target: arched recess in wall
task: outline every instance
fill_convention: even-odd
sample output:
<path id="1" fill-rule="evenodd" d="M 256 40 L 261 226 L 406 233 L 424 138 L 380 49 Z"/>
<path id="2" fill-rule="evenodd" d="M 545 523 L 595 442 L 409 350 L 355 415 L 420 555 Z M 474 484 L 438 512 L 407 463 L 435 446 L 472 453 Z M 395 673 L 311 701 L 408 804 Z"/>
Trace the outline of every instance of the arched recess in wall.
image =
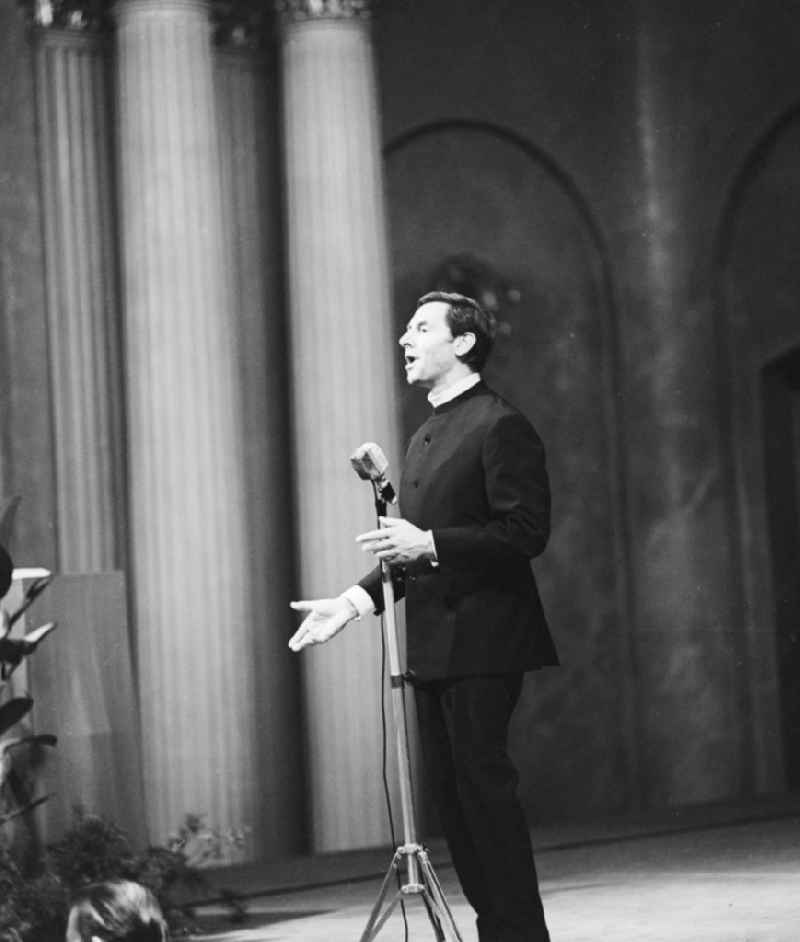
<path id="1" fill-rule="evenodd" d="M 636 751 L 633 714 L 635 695 L 629 637 L 625 552 L 625 497 L 620 469 L 620 421 L 616 391 L 616 334 L 610 266 L 599 230 L 575 185 L 553 159 L 509 130 L 488 124 L 459 121 L 420 126 L 389 143 L 385 155 L 397 337 L 421 293 L 449 282 L 454 287 L 471 287 L 497 301 L 501 331 L 487 373 L 488 382 L 530 416 L 546 443 L 553 490 L 553 531 L 548 551 L 534 564 L 564 666 L 535 676 L 526 687 L 511 741 L 522 771 L 522 791 L 532 815 L 566 816 L 579 809 L 618 810 L 635 805 Z M 403 384 L 398 357 L 397 381 L 405 433 L 410 433 L 427 413 L 425 397 Z"/>
<path id="2" fill-rule="evenodd" d="M 800 768 L 793 770 L 787 761 L 794 750 L 785 738 L 790 717 L 800 712 L 800 695 L 792 694 L 787 679 L 787 640 L 780 610 L 781 578 L 790 544 L 800 539 L 800 525 L 792 522 L 791 504 L 800 493 L 800 393 L 792 393 L 792 370 L 783 367 L 796 361 L 791 352 L 800 350 L 800 269 L 796 263 L 800 248 L 800 104 L 785 113 L 765 130 L 733 180 L 722 213 L 715 246 L 716 314 L 717 334 L 724 359 L 726 382 L 722 397 L 733 487 L 732 526 L 738 534 L 741 602 L 747 638 L 756 790 L 776 791 L 788 784 L 800 787 Z M 800 729 L 793 746 L 800 747 Z"/>

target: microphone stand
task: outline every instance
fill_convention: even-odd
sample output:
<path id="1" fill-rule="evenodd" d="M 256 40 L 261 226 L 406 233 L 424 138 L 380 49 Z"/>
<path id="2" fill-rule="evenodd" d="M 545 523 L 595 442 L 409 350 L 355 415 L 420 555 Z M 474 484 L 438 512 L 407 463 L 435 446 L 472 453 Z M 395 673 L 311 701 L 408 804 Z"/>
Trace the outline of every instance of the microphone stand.
<path id="1" fill-rule="evenodd" d="M 389 662 L 391 695 L 397 755 L 402 817 L 403 843 L 397 847 L 364 931 L 359 942 L 371 942 L 378 934 L 398 904 L 408 896 L 421 896 L 438 942 L 463 942 L 426 849 L 417 842 L 409 754 L 408 734 L 405 707 L 405 680 L 400 670 L 394 608 L 395 602 L 390 566 L 385 560 L 381 560 L 381 580 L 384 609 L 384 624 Z M 376 480 L 372 480 L 377 518 L 387 516 L 387 503 L 383 489 Z M 393 876 L 400 887 L 391 900 L 388 899 Z M 405 866 L 405 880 L 400 882 L 400 867 Z"/>

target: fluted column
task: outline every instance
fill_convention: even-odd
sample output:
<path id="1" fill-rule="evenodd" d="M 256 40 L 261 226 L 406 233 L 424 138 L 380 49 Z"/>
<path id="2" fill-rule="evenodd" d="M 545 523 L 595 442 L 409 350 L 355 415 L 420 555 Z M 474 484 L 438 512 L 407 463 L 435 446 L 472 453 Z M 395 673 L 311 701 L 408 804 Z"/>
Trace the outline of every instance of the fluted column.
<path id="1" fill-rule="evenodd" d="M 234 378 L 236 348 L 222 242 L 219 156 L 208 4 L 202 0 L 122 0 L 115 9 L 118 32 L 119 140 L 132 566 L 146 789 L 152 838 L 164 837 L 188 811 L 205 813 L 213 826 L 256 826 L 255 725 L 253 710 L 253 632 L 263 630 L 250 611 L 240 402 Z"/>
<path id="2" fill-rule="evenodd" d="M 118 313 L 115 242 L 111 213 L 110 126 L 105 77 L 106 51 L 102 37 L 81 30 L 38 30 L 36 34 L 37 110 L 43 191 L 49 362 L 52 391 L 57 519 L 58 568 L 65 572 L 87 572 L 111 569 L 119 564 L 116 544 L 121 398 L 117 319 Z"/>
<path id="3" fill-rule="evenodd" d="M 278 4 L 283 13 L 282 41 L 292 377 L 297 520 L 299 529 L 300 591 L 304 596 L 335 594 L 367 570 L 369 563 L 353 542 L 356 534 L 375 525 L 370 490 L 351 470 L 347 457 L 363 440 L 381 442 L 397 472 L 394 380 L 397 351 L 391 325 L 377 104 L 372 51 L 365 3 L 312 0 Z M 383 841 L 387 833 L 380 772 L 380 633 L 376 618 L 352 624 L 327 646 L 303 653 L 314 843 L 317 850 L 362 846 Z"/>

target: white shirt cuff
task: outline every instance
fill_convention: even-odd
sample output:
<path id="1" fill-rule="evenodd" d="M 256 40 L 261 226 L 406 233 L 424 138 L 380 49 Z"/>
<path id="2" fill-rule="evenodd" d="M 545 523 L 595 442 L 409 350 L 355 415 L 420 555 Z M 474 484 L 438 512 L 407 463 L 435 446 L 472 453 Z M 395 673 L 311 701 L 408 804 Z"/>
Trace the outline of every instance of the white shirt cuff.
<path id="1" fill-rule="evenodd" d="M 345 598 L 353 605 L 356 610 L 358 618 L 374 613 L 375 609 L 373 601 L 367 592 L 360 585 L 353 585 L 340 594 Z"/>

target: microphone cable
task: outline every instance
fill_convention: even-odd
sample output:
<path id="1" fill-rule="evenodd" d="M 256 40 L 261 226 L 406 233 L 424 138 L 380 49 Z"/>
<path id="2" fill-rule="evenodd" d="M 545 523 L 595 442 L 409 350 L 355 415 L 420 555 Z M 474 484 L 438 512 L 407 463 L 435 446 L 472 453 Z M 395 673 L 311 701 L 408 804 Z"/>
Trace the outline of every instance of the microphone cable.
<path id="1" fill-rule="evenodd" d="M 393 852 L 394 854 L 398 846 L 396 835 L 388 776 L 387 720 L 386 713 L 386 675 L 387 657 L 384 618 L 383 612 L 380 619 L 381 627 L 381 673 L 380 696 L 381 705 L 382 757 L 382 780 L 387 809 Z M 398 890 L 401 894 L 400 903 L 404 926 L 404 942 L 408 942 L 409 932 L 405 901 L 402 895 L 402 877 L 399 867 L 396 872 Z"/>

